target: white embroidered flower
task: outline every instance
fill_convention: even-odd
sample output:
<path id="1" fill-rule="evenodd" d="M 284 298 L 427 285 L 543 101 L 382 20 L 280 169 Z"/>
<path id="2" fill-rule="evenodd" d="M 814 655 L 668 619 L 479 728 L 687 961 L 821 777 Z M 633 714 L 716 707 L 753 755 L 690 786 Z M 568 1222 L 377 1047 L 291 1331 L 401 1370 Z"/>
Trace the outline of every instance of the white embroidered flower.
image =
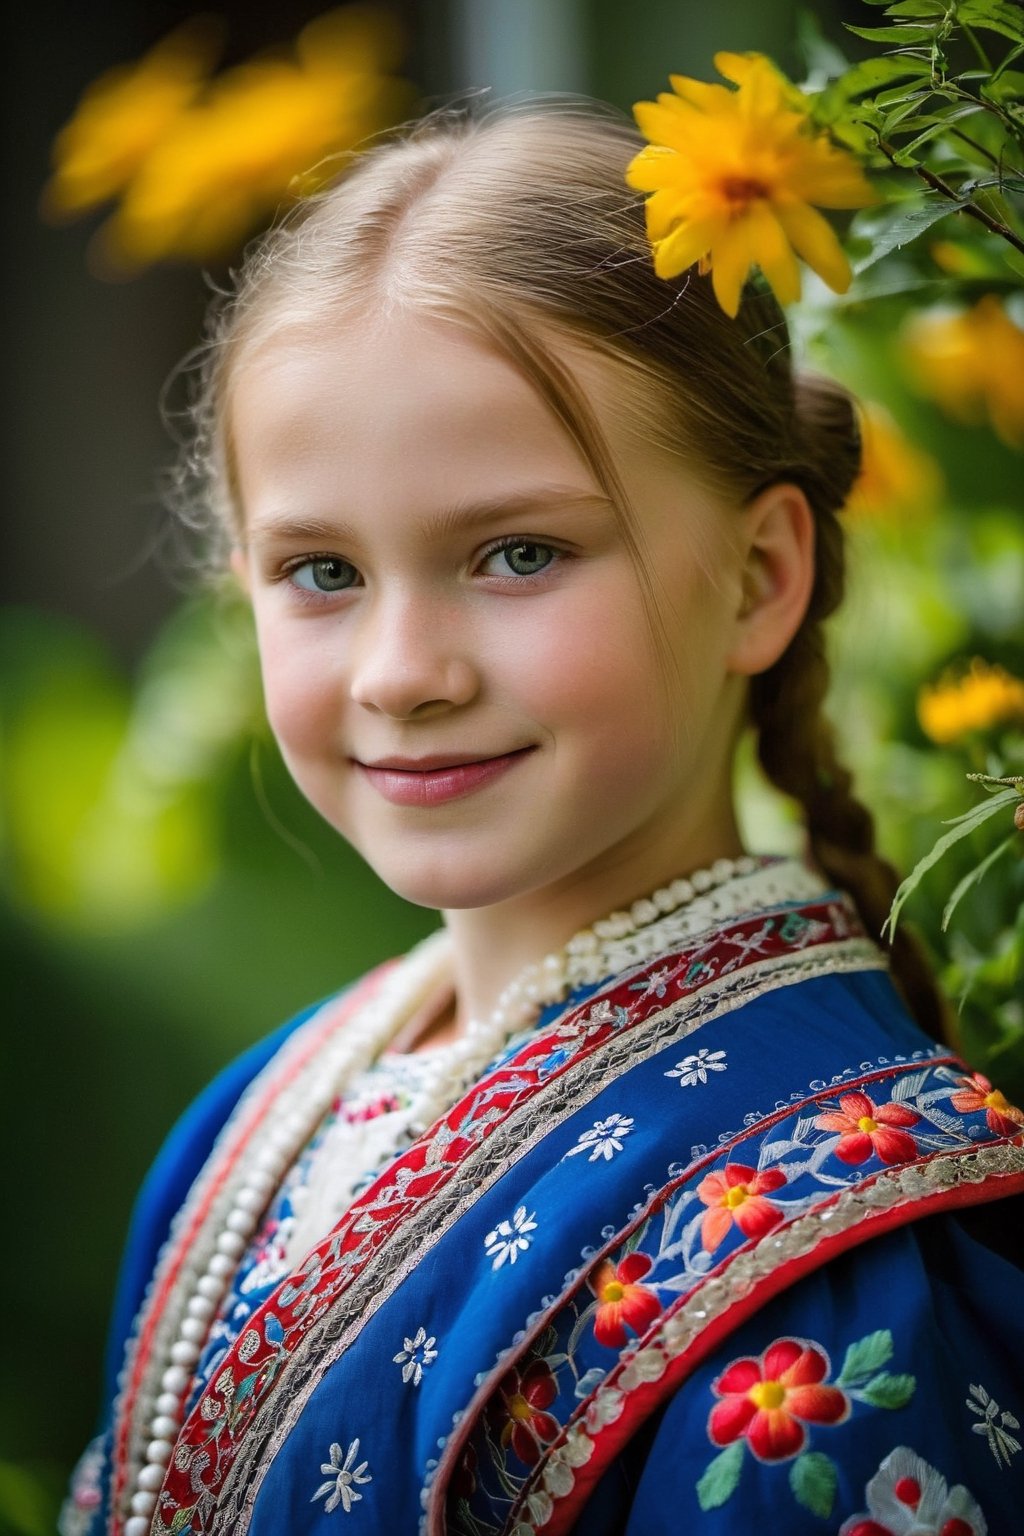
<path id="1" fill-rule="evenodd" d="M 346 1514 L 351 1512 L 352 1505 L 363 1498 L 356 1485 L 365 1485 L 373 1480 L 367 1469 L 368 1463 L 364 1460 L 357 1466 L 353 1465 L 359 1452 L 360 1441 L 357 1437 L 349 1447 L 343 1463 L 340 1443 L 331 1443 L 329 1462 L 321 1464 L 320 1471 L 329 1477 L 318 1488 L 312 1497 L 310 1503 L 328 1494 L 324 1507 L 324 1513 L 332 1514 L 340 1504 Z"/>
<path id="2" fill-rule="evenodd" d="M 708 1082 L 708 1073 L 723 1071 L 727 1069 L 726 1054 L 724 1050 L 713 1051 L 705 1047 L 683 1059 L 672 1069 L 666 1072 L 665 1076 L 678 1078 L 682 1087 Z"/>
<path id="3" fill-rule="evenodd" d="M 964 1486 L 956 1485 L 951 1490 L 942 1474 L 909 1448 L 900 1446 L 886 1456 L 864 1490 L 868 1510 L 850 1517 L 841 1527 L 839 1536 L 853 1536 L 867 1526 L 877 1536 L 939 1536 L 947 1530 L 968 1531 L 974 1536 L 986 1536 L 987 1524 L 980 1507 Z"/>
<path id="4" fill-rule="evenodd" d="M 1012 1430 L 1019 1430 L 1021 1426 L 1016 1417 L 1007 1410 L 1001 1410 L 983 1386 L 972 1384 L 966 1404 L 969 1410 L 979 1416 L 981 1421 L 971 1426 L 974 1433 L 986 1436 L 989 1447 L 998 1465 L 1008 1467 L 1012 1456 L 1021 1450 L 1021 1442 L 1008 1432 Z"/>
<path id="5" fill-rule="evenodd" d="M 435 1348 L 436 1338 L 427 1336 L 425 1329 L 421 1326 L 412 1338 L 405 1337 L 403 1349 L 393 1357 L 393 1362 L 402 1365 L 402 1379 L 405 1384 L 412 1380 L 414 1386 L 418 1386 L 422 1379 L 424 1369 L 428 1368 L 437 1357 L 438 1352 Z"/>
<path id="6" fill-rule="evenodd" d="M 579 1136 L 577 1144 L 566 1153 L 565 1158 L 584 1152 L 589 1152 L 588 1161 L 594 1162 L 602 1158 L 609 1160 L 623 1149 L 623 1139 L 634 1128 L 634 1118 L 615 1113 L 599 1121 Z"/>
<path id="7" fill-rule="evenodd" d="M 670 967 L 665 967 L 652 973 L 641 981 L 631 985 L 630 990 L 635 991 L 648 996 L 653 995 L 660 999 L 665 997 L 667 986 L 672 974 Z"/>
<path id="8" fill-rule="evenodd" d="M 519 1206 L 515 1212 L 511 1221 L 503 1220 L 485 1238 L 485 1251 L 492 1260 L 492 1269 L 497 1270 L 507 1261 L 514 1264 L 519 1253 L 527 1251 L 533 1241 L 529 1234 L 537 1230 L 537 1224 L 534 1219 L 535 1213 L 527 1214 L 525 1206 Z"/>

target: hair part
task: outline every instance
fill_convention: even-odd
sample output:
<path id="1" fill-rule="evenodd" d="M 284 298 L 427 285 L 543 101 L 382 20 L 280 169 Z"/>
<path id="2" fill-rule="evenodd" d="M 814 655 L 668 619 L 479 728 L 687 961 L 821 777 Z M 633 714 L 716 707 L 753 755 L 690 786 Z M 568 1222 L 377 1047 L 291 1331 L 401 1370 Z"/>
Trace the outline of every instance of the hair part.
<path id="1" fill-rule="evenodd" d="M 852 894 L 868 930 L 878 941 L 898 877 L 875 849 L 873 822 L 839 760 L 824 705 L 829 678 L 823 623 L 841 601 L 845 579 L 844 537 L 838 516 L 860 467 L 860 441 L 853 401 L 837 383 L 793 373 L 785 318 L 765 285 L 748 285 L 736 320 L 723 314 L 706 279 L 692 269 L 672 283 L 655 277 L 641 201 L 627 189 L 622 173 L 642 142 L 630 124 L 611 109 L 572 100 L 440 110 L 358 156 L 335 184 L 300 206 L 248 252 L 233 293 L 215 305 L 192 414 L 193 430 L 176 478 L 176 500 L 193 526 L 204 517 L 220 552 L 244 538 L 231 435 L 232 382 L 244 360 L 282 335 L 323 334 L 324 319 L 391 315 L 412 310 L 466 326 L 523 372 L 567 432 L 616 507 L 639 573 L 650 625 L 658 633 L 655 575 L 645 565 L 640 521 L 630 507 L 600 423 L 566 361 L 581 345 L 617 370 L 626 427 L 680 458 L 709 489 L 740 506 L 774 483 L 795 482 L 808 497 L 815 519 L 815 577 L 807 616 L 782 658 L 750 684 L 749 709 L 761 763 L 770 780 L 803 806 L 812 856 L 827 876 Z M 919 950 L 901 927 L 891 955 L 895 977 L 922 1026 L 941 1038 L 947 1013 Z"/>

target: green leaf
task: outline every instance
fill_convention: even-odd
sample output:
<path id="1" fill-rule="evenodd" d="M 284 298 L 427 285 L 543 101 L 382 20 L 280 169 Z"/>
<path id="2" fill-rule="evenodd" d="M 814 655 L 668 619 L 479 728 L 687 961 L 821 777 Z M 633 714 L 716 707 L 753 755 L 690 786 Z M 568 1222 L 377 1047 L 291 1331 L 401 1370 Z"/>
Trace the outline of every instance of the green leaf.
<path id="1" fill-rule="evenodd" d="M 826 123 L 842 112 L 851 99 L 893 84 L 898 81 L 909 80 L 932 75 L 928 61 L 907 56 L 865 59 L 832 82 L 814 101 L 814 115 L 817 120 Z"/>
<path id="2" fill-rule="evenodd" d="M 888 5 L 885 14 L 891 17 L 929 18 L 941 18 L 945 16 L 947 9 L 946 0 L 899 0 L 899 3 Z"/>
<path id="3" fill-rule="evenodd" d="M 942 133 L 952 123 L 964 117 L 977 115 L 982 109 L 972 104 L 954 109 L 943 114 L 935 114 L 934 120 L 908 144 L 901 146 L 894 157 L 898 164 L 908 166 L 914 164 L 913 157 L 917 151 Z"/>
<path id="4" fill-rule="evenodd" d="M 920 860 L 898 889 L 882 932 L 894 933 L 903 906 L 927 872 L 939 862 L 946 852 L 958 842 L 969 835 L 986 820 L 997 814 L 1019 798 L 1015 789 L 1008 788 L 949 823 L 953 829 L 939 838 L 929 853 Z"/>
<path id="5" fill-rule="evenodd" d="M 935 36 L 936 28 L 928 25 L 897 24 L 890 27 L 863 28 L 844 22 L 844 27 L 849 31 L 867 41 L 891 44 L 895 46 L 930 43 Z"/>
<path id="6" fill-rule="evenodd" d="M 941 922 L 941 931 L 946 932 L 952 915 L 963 898 L 971 888 L 978 883 L 1006 850 L 1018 842 L 1018 835 L 1015 830 L 989 854 L 957 884 L 943 911 Z"/>
<path id="7" fill-rule="evenodd" d="M 1024 42 L 1024 10 L 1017 4 L 1008 3 L 1008 0 L 961 0 L 956 17 L 960 24 L 994 32 L 1016 42 Z"/>
<path id="8" fill-rule="evenodd" d="M 853 222 L 850 233 L 871 241 L 871 250 L 853 264 L 855 273 L 864 272 L 886 256 L 908 244 L 956 209 L 956 205 L 936 194 L 925 194 L 921 196 L 889 204 L 883 209 L 859 215 Z"/>
<path id="9" fill-rule="evenodd" d="M 743 1440 L 735 1442 L 710 1462 L 696 1485 L 697 1496 L 702 1511 L 707 1511 L 721 1506 L 731 1497 L 737 1486 L 742 1468 L 743 1454 Z"/>
<path id="10" fill-rule="evenodd" d="M 836 1386 L 847 1387 L 866 1380 L 888 1362 L 893 1352 L 893 1340 L 890 1330 L 880 1330 L 866 1336 L 848 1347 L 840 1374 L 836 1379 Z"/>
<path id="11" fill-rule="evenodd" d="M 800 1505 L 822 1518 L 828 1518 L 833 1508 L 838 1481 L 835 1465 L 829 1457 L 821 1453 L 807 1452 L 797 1457 L 790 1470 L 789 1481 L 792 1492 Z"/>
<path id="12" fill-rule="evenodd" d="M 916 1390 L 916 1379 L 911 1375 L 902 1374 L 896 1375 L 884 1372 L 872 1379 L 857 1395 L 872 1406 L 887 1409 L 899 1409 L 906 1405 Z"/>

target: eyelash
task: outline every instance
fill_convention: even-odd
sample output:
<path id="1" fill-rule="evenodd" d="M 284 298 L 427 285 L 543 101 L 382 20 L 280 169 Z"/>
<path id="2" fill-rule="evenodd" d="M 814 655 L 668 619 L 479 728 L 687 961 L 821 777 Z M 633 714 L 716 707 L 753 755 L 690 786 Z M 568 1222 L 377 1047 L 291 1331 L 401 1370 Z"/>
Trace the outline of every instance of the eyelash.
<path id="1" fill-rule="evenodd" d="M 568 552 L 555 545 L 528 535 L 511 535 L 496 541 L 481 552 L 477 564 L 478 570 L 495 556 L 518 547 L 528 547 L 546 552 L 551 558 L 536 572 L 518 573 L 511 570 L 494 578 L 514 587 L 543 577 L 568 557 Z M 359 576 L 358 569 L 343 557 L 327 552 L 317 552 L 304 555 L 290 562 L 281 570 L 280 579 L 288 582 L 298 601 L 317 604 L 358 588 L 361 583 L 358 579 L 333 591 L 303 587 L 294 578 L 298 572 L 321 563 L 335 563 L 348 566 Z"/>

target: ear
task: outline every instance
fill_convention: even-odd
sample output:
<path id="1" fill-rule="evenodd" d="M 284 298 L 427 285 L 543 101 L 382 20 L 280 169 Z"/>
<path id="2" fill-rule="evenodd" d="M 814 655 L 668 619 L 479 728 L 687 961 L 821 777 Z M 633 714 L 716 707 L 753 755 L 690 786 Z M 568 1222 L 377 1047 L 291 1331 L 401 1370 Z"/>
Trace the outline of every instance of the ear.
<path id="1" fill-rule="evenodd" d="M 239 545 L 234 545 L 231 550 L 229 561 L 230 568 L 238 584 L 246 596 L 251 596 L 251 583 L 248 556 L 245 550 Z"/>
<path id="2" fill-rule="evenodd" d="M 732 672 L 750 677 L 769 669 L 783 654 L 804 619 L 811 596 L 814 577 L 814 517 L 804 492 L 793 483 L 783 482 L 764 489 L 743 511 L 741 592 L 735 618 L 734 642 L 727 659 Z"/>

